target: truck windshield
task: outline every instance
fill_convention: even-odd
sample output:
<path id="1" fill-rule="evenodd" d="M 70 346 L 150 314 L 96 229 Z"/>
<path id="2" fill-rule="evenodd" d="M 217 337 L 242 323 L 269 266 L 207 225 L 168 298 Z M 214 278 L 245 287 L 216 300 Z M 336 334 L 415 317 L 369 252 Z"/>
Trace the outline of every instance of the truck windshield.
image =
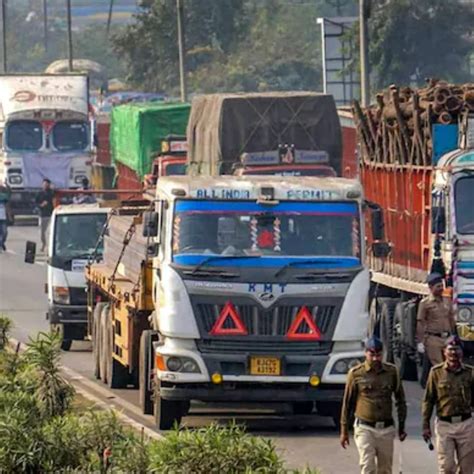
<path id="1" fill-rule="evenodd" d="M 164 175 L 167 176 L 185 175 L 186 173 L 186 164 L 184 163 L 170 163 L 165 166 L 164 171 Z"/>
<path id="2" fill-rule="evenodd" d="M 474 177 L 467 177 L 457 180 L 455 187 L 456 224 L 458 233 L 463 234 L 474 234 L 474 208 L 473 204 L 474 200 Z"/>
<path id="3" fill-rule="evenodd" d="M 60 151 L 71 151 L 84 150 L 88 145 L 88 126 L 86 122 L 78 121 L 63 121 L 56 124 L 53 129 L 53 143 L 56 149 Z"/>
<path id="4" fill-rule="evenodd" d="M 71 258 L 80 258 L 85 259 L 92 254 L 107 218 L 107 213 L 82 213 L 80 214 L 62 214 L 56 216 L 54 228 L 54 256 L 66 259 Z M 98 250 L 98 255 L 102 255 L 103 249 L 102 243 Z"/>
<path id="5" fill-rule="evenodd" d="M 12 121 L 7 124 L 6 139 L 6 144 L 8 148 L 12 150 L 33 151 L 37 151 L 42 147 L 43 141 L 43 130 L 41 125 L 38 121 L 20 120 Z"/>
<path id="6" fill-rule="evenodd" d="M 310 257 L 330 257 L 329 261 L 337 264 L 332 266 L 354 266 L 360 263 L 360 230 L 358 205 L 354 202 L 337 203 L 333 202 L 284 202 L 271 206 L 245 201 L 210 201 L 185 200 L 176 202 L 173 232 L 173 247 L 174 261 L 179 264 L 188 265 L 198 264 L 211 256 L 255 256 L 259 259 L 222 259 L 222 265 L 252 266 L 256 264 L 270 266 L 280 266 L 299 259 L 306 260 Z M 218 258 L 209 263 L 213 265 L 221 265 Z"/>

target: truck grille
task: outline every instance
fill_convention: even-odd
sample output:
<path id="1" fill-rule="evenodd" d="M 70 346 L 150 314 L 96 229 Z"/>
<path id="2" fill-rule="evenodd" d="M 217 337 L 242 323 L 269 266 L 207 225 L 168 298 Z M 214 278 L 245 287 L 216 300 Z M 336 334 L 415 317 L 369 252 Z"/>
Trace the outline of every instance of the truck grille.
<path id="1" fill-rule="evenodd" d="M 324 352 L 329 351 L 326 343 L 331 343 L 336 324 L 343 301 L 343 297 L 323 298 L 293 298 L 282 298 L 270 308 L 264 308 L 253 299 L 244 297 L 235 298 L 219 297 L 216 302 L 216 297 L 204 296 L 192 296 L 191 299 L 202 338 L 201 347 L 205 350 L 216 348 L 222 349 L 225 345 L 229 350 L 254 346 L 255 350 L 274 350 L 289 351 L 290 347 L 297 351 L 316 351 L 320 349 Z M 230 299 L 248 332 L 247 336 L 222 336 L 209 334 L 220 315 L 225 305 Z M 321 341 L 306 341 L 290 340 L 286 337 L 289 329 L 302 307 L 306 306 L 321 333 Z M 223 328 L 230 328 L 234 327 L 229 317 L 224 323 Z M 298 332 L 304 332 L 308 330 L 304 321 L 299 328 Z"/>

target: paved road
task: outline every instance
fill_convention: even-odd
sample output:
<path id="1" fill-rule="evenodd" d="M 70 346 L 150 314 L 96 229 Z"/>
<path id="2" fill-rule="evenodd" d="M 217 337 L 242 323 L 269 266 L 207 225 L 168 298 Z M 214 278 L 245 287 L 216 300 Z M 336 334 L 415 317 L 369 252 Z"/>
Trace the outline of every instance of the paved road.
<path id="1" fill-rule="evenodd" d="M 284 406 L 223 408 L 200 405 L 192 408 L 190 415 L 183 420 L 188 427 L 204 426 L 214 420 L 223 423 L 233 418 L 246 424 L 250 432 L 272 439 L 287 461 L 289 467 L 319 467 L 324 474 L 357 473 L 357 454 L 353 444 L 345 451 L 339 447 L 337 433 L 328 419 L 315 416 L 291 416 Z M 0 254 L 0 312 L 9 315 L 15 324 L 13 336 L 22 341 L 27 341 L 29 336 L 33 336 L 39 331 L 49 330 L 45 315 L 47 305 L 44 284 L 46 280 L 45 256 L 39 255 L 37 263 L 30 265 L 23 263 L 24 248 L 26 240 L 38 240 L 38 227 L 12 227 L 7 244 L 8 252 Z M 95 380 L 91 371 L 92 361 L 89 342 L 74 343 L 71 351 L 63 354 L 63 364 L 82 376 L 85 384 L 114 404 L 133 412 L 136 419 L 153 428 L 153 417 L 140 415 L 137 408 L 137 393 L 133 390 L 123 390 L 107 391 Z M 409 406 L 408 432 L 410 436 L 403 445 L 403 473 L 422 474 L 436 472 L 435 453 L 429 452 L 420 438 L 420 420 L 419 411 L 421 391 L 417 384 L 409 382 L 405 384 Z M 400 443 L 396 442 L 396 448 L 394 473 L 398 474 L 399 450 Z"/>

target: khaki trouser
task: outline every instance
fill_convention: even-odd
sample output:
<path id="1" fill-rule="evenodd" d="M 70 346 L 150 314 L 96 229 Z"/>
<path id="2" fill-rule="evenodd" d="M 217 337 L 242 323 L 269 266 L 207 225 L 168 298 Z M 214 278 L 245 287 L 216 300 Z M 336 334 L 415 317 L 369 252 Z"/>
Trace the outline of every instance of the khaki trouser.
<path id="1" fill-rule="evenodd" d="M 439 474 L 470 474 L 474 473 L 474 419 L 471 418 L 462 422 L 454 423 L 443 422 L 436 418 L 435 425 L 436 440 L 438 455 Z"/>
<path id="2" fill-rule="evenodd" d="M 427 335 L 424 343 L 427 356 L 432 366 L 442 363 L 444 361 L 443 354 L 445 339 L 437 336 Z"/>
<path id="3" fill-rule="evenodd" d="M 359 454 L 359 463 L 362 474 L 392 474 L 393 454 L 394 446 L 395 430 L 394 426 L 381 429 L 378 429 L 363 425 L 358 425 L 357 420 L 354 429 L 354 438 Z"/>

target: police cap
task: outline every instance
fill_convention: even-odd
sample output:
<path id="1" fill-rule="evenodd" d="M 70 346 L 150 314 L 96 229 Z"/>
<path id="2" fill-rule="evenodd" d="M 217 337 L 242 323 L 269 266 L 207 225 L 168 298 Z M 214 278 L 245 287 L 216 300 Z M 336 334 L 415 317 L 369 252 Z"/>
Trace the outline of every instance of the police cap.
<path id="1" fill-rule="evenodd" d="M 373 336 L 369 338 L 368 338 L 365 343 L 365 349 L 368 351 L 374 351 L 378 352 L 383 350 L 383 345 L 382 341 L 378 338 L 374 336 Z"/>
<path id="2" fill-rule="evenodd" d="M 430 286 L 436 285 L 437 284 L 443 281 L 443 278 L 441 274 L 435 272 L 430 274 L 429 274 L 426 280 L 427 284 Z"/>
<path id="3" fill-rule="evenodd" d="M 456 335 L 451 335 L 445 340 L 444 347 L 450 347 L 463 349 L 463 344 L 461 339 Z"/>

